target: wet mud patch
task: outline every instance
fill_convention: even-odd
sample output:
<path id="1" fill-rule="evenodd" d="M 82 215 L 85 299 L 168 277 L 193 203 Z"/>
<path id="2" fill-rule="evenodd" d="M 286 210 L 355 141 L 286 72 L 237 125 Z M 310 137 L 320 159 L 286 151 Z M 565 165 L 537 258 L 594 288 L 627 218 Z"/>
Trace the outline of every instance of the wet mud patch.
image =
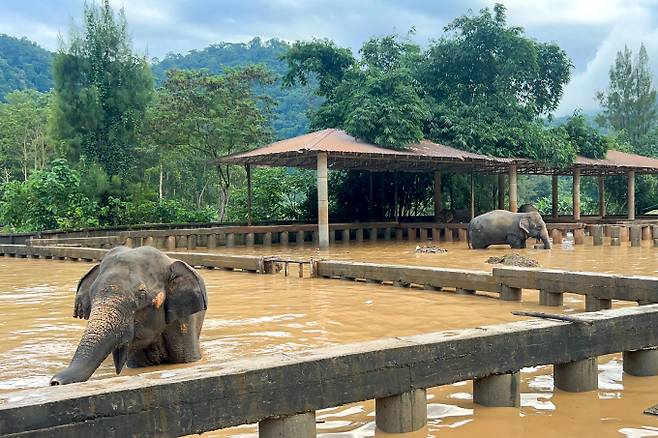
<path id="1" fill-rule="evenodd" d="M 489 257 L 486 261 L 486 263 L 493 264 L 501 264 L 509 266 L 528 267 L 539 267 L 540 265 L 538 261 L 529 257 L 523 256 L 517 253 L 512 253 L 510 254 L 506 254 L 502 256 L 495 256 Z"/>

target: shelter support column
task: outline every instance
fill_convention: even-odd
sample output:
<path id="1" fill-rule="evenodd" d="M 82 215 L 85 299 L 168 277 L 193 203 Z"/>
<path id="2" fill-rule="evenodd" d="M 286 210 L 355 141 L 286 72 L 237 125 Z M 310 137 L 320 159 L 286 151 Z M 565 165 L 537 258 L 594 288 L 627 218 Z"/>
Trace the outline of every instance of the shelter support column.
<path id="1" fill-rule="evenodd" d="M 635 170 L 629 170 L 627 174 L 628 184 L 627 196 L 628 198 L 628 220 L 635 220 Z"/>
<path id="2" fill-rule="evenodd" d="M 558 197 L 559 193 L 558 182 L 558 175 L 552 175 L 552 217 L 557 219 L 559 212 L 559 202 Z"/>
<path id="3" fill-rule="evenodd" d="M 500 173 L 502 174 L 498 174 L 498 204 L 497 208 L 501 210 L 505 209 L 505 177 L 504 173 Z"/>
<path id="4" fill-rule="evenodd" d="M 398 196 L 398 174 L 399 173 L 395 172 L 394 177 L 394 203 L 393 209 L 394 207 L 394 218 L 395 222 L 399 222 L 399 217 Z"/>
<path id="5" fill-rule="evenodd" d="M 510 165 L 508 172 L 509 172 L 509 210 L 513 212 L 518 212 L 517 186 L 517 165 Z"/>
<path id="6" fill-rule="evenodd" d="M 434 204 L 435 222 L 439 222 L 439 216 L 442 209 L 442 175 L 440 171 L 434 171 Z"/>
<path id="7" fill-rule="evenodd" d="M 247 184 L 248 193 L 247 206 L 247 225 L 252 226 L 253 206 L 253 195 L 252 186 L 251 169 L 251 165 L 248 164 L 244 167 L 246 168 Z"/>
<path id="8" fill-rule="evenodd" d="M 327 153 L 323 152 L 319 152 L 317 156 L 317 180 L 318 202 L 318 240 L 320 249 L 327 249 L 329 246 L 329 232 L 328 209 L 328 176 Z"/>
<path id="9" fill-rule="evenodd" d="M 470 219 L 473 219 L 475 216 L 475 197 L 474 180 L 474 176 L 473 171 L 471 171 L 470 176 L 470 200 L 469 209 Z"/>
<path id="10" fill-rule="evenodd" d="M 580 168 L 575 168 L 573 172 L 573 217 L 575 221 L 580 221 Z"/>
<path id="11" fill-rule="evenodd" d="M 605 176 L 601 174 L 598 178 L 598 196 L 599 212 L 599 216 L 602 218 L 606 216 L 605 195 Z"/>

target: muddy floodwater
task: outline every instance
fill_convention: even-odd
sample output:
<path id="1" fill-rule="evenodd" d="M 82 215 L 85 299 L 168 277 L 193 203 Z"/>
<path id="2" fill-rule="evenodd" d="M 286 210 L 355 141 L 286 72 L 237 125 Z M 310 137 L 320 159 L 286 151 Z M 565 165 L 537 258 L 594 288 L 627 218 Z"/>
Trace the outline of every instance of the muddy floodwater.
<path id="1" fill-rule="evenodd" d="M 209 306 L 202 334 L 203 361 L 221 362 L 249 356 L 298 351 L 331 345 L 507 322 L 522 319 L 511 314 L 514 309 L 547 310 L 538 305 L 538 294 L 525 291 L 522 303 L 504 302 L 487 296 L 460 296 L 447 292 L 434 292 L 336 280 L 299 278 L 293 270 L 290 277 L 209 270 L 200 270 L 208 287 Z M 470 437 L 507 436 L 557 437 L 658 436 L 658 418 L 641 414 L 644 409 L 658 402 L 658 377 L 637 378 L 622 374 L 620 354 L 599 358 L 599 391 L 578 394 L 566 393 L 553 388 L 552 368 L 548 366 L 522 370 L 521 408 L 483 408 L 472 405 L 472 383 L 464 382 L 428 390 L 428 425 L 423 430 L 408 434 L 388 435 L 375 430 L 373 400 L 324 410 L 317 412 L 319 436 L 327 438 L 395 437 L 410 438 L 456 436 Z M 50 377 L 68 364 L 86 322 L 71 318 L 76 281 L 93 265 L 89 263 L 0 257 L 0 397 L 10 391 L 47 386 Z M 337 244 L 331 251 L 319 253 L 308 242 L 304 248 L 290 247 L 220 248 L 217 252 L 320 257 L 390 263 L 490 270 L 493 266 L 485 263 L 487 257 L 511 252 L 509 248 L 496 248 L 485 251 L 467 250 L 462 243 L 439 243 L 448 250 L 448 254 L 415 254 L 414 247 L 425 242 L 384 242 Z M 644 243 L 642 248 L 558 245 L 551 251 L 529 249 L 516 251 L 539 260 L 543 267 L 630 274 L 658 275 L 658 251 Z M 257 437 L 255 424 L 205 434 L 214 437 Z M 550 311 L 580 312 L 584 310 L 584 301 L 580 296 L 567 294 L 564 308 Z M 104 379 L 115 375 L 110 358 L 94 374 L 93 379 Z M 136 370 L 124 369 L 122 376 L 148 371 L 195 366 L 188 364 Z M 615 302 L 613 306 L 630 305 Z"/>

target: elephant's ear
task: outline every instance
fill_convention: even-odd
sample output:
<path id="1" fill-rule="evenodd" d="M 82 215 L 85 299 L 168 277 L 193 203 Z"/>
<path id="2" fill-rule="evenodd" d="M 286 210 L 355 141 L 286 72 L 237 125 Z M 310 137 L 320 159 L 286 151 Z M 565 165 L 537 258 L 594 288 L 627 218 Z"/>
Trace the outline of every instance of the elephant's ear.
<path id="1" fill-rule="evenodd" d="M 519 222 L 519 226 L 526 234 L 530 234 L 529 229 L 530 231 L 530 224 L 529 217 L 530 216 L 526 215 L 525 216 L 521 218 Z"/>
<path id="2" fill-rule="evenodd" d="M 96 279 L 98 275 L 100 265 L 96 265 L 82 277 L 78 284 L 75 299 L 73 317 L 83 319 L 88 319 L 91 311 L 91 305 L 90 288 Z"/>
<path id="3" fill-rule="evenodd" d="M 169 272 L 169 276 L 164 306 L 165 310 L 165 318 L 167 324 L 187 316 L 207 309 L 207 295 L 205 285 L 203 280 L 195 270 L 187 264 L 181 261 L 175 261 L 170 265 Z"/>

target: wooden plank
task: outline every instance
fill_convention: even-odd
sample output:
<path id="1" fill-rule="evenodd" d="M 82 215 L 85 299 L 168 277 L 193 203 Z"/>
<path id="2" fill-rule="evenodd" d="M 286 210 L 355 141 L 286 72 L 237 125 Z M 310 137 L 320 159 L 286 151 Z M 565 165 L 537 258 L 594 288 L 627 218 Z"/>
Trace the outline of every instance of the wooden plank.
<path id="1" fill-rule="evenodd" d="M 514 372 L 525 367 L 569 362 L 617 352 L 638 349 L 658 344 L 658 304 L 583 314 L 582 318 L 592 322 L 591 326 L 544 320 L 523 321 L 456 331 L 432 333 L 335 346 L 310 351 L 244 359 L 223 363 L 207 363 L 189 367 L 100 380 L 51 388 L 37 388 L 0 395 L 0 435 L 13 434 L 17 437 L 123 436 L 144 437 L 185 435 L 256 422 L 266 418 L 291 415 L 376 398 L 389 396 L 419 388 L 427 388 L 490 375 Z"/>

